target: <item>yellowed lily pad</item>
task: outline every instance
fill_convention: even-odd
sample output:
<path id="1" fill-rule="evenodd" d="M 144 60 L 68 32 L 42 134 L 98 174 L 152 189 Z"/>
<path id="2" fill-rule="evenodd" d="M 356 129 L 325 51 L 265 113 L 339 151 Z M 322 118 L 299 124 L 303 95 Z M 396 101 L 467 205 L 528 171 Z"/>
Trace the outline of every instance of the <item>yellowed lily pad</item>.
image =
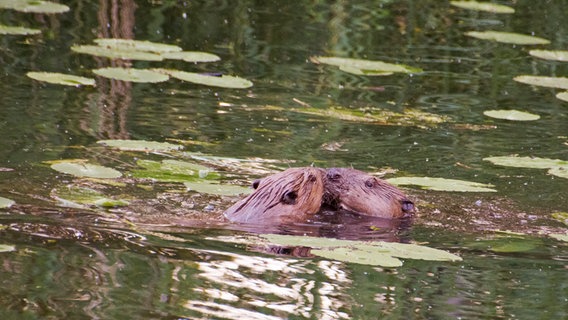
<path id="1" fill-rule="evenodd" d="M 568 212 L 555 212 L 550 216 L 556 220 L 565 224 L 568 225 Z"/>
<path id="2" fill-rule="evenodd" d="M 184 182 L 185 187 L 190 191 L 195 191 L 200 193 L 204 193 L 218 195 L 225 195 L 229 196 L 236 195 L 247 194 L 253 191 L 249 188 L 236 185 L 225 184 L 221 184 L 214 181 L 206 180 L 197 180 L 199 181 Z"/>
<path id="3" fill-rule="evenodd" d="M 122 176 L 120 172 L 114 169 L 98 165 L 91 164 L 81 161 L 61 161 L 51 165 L 51 168 L 59 172 L 69 174 L 78 177 L 87 177 L 94 178 L 107 179 L 118 178 Z"/>
<path id="4" fill-rule="evenodd" d="M 78 53 L 93 55 L 93 56 L 106 57 L 112 59 L 132 60 L 153 61 L 160 61 L 164 58 L 160 55 L 155 53 L 142 51 L 113 48 L 93 45 L 76 45 L 71 47 L 71 50 Z"/>
<path id="5" fill-rule="evenodd" d="M 310 58 L 313 63 L 320 64 L 324 64 L 336 66 L 343 70 L 360 70 L 363 72 L 372 73 L 370 72 L 379 73 L 383 73 L 387 72 L 394 73 L 418 73 L 423 71 L 422 69 L 401 64 L 394 64 L 381 61 L 349 58 L 315 56 Z"/>
<path id="6" fill-rule="evenodd" d="M 468 181 L 452 179 L 429 177 L 399 177 L 386 180 L 395 185 L 413 185 L 418 186 L 424 189 L 439 191 L 468 192 L 495 192 L 494 185 Z"/>
<path id="7" fill-rule="evenodd" d="M 514 78 L 513 79 L 518 82 L 531 85 L 547 87 L 563 89 L 568 90 L 568 78 L 564 77 L 554 77 L 540 76 L 522 75 Z"/>
<path id="8" fill-rule="evenodd" d="M 568 102 L 568 91 L 564 91 L 566 92 L 561 92 L 556 95 L 556 99 L 557 98 L 564 101 Z"/>
<path id="9" fill-rule="evenodd" d="M 516 33 L 505 32 L 491 31 L 484 31 L 480 32 L 476 31 L 465 32 L 465 35 L 479 39 L 495 41 L 501 43 L 515 44 L 522 45 L 533 45 L 548 44 L 551 42 L 549 40 L 529 35 L 522 34 Z"/>
<path id="10" fill-rule="evenodd" d="M 248 88 L 253 86 L 252 82 L 246 79 L 234 76 L 228 76 L 224 75 L 220 76 L 200 74 L 175 70 L 161 69 L 156 69 L 157 71 L 168 75 L 174 78 L 184 81 L 210 86 L 227 88 L 240 89 Z"/>
<path id="11" fill-rule="evenodd" d="M 346 72 L 357 75 L 372 76 L 388 76 L 394 74 L 393 72 L 376 70 L 369 70 L 359 69 L 354 67 L 348 66 L 340 66 L 339 69 L 345 72 Z"/>
<path id="12" fill-rule="evenodd" d="M 1 197 L 0 198 L 0 208 L 8 208 L 15 204 L 15 201 L 12 200 L 7 198 Z"/>
<path id="13" fill-rule="evenodd" d="M 524 168 L 547 169 L 558 167 L 568 167 L 568 161 L 556 159 L 533 157 L 523 156 L 525 157 L 513 156 L 497 156 L 493 157 L 487 157 L 482 160 L 491 162 L 496 165 L 511 167 Z"/>
<path id="14" fill-rule="evenodd" d="M 78 87 L 84 85 L 91 86 L 95 86 L 95 80 L 91 78 L 59 73 L 45 72 L 29 72 L 25 74 L 30 78 L 35 80 L 54 84 L 58 84 Z"/>
<path id="15" fill-rule="evenodd" d="M 532 121 L 540 119 L 540 116 L 535 114 L 530 113 L 517 110 L 489 110 L 482 113 L 487 116 L 493 118 L 508 120 L 515 121 Z"/>
<path id="16" fill-rule="evenodd" d="M 31 35 L 40 34 L 41 30 L 38 29 L 21 27 L 13 26 L 1 25 L 0 23 L 0 34 L 5 35 Z"/>
<path id="17" fill-rule="evenodd" d="M 556 50 L 530 50 L 529 53 L 532 56 L 547 60 L 560 61 L 564 62 L 568 62 L 568 51 Z"/>
<path id="18" fill-rule="evenodd" d="M 515 12 L 514 8 L 507 6 L 493 3 L 489 2 L 467 1 L 450 1 L 451 5 L 464 9 L 479 11 L 483 11 L 487 12 L 505 14 L 511 14 Z"/>
<path id="19" fill-rule="evenodd" d="M 568 179 L 568 164 L 564 166 L 554 167 L 553 167 L 548 170 L 548 174 L 556 176 L 561 178 L 565 178 Z"/>
<path id="20" fill-rule="evenodd" d="M 205 52 L 193 51 L 179 51 L 177 52 L 169 52 L 161 53 L 161 56 L 165 59 L 169 59 L 182 60 L 188 62 L 214 62 L 222 59 L 217 55 Z"/>
<path id="21" fill-rule="evenodd" d="M 149 141 L 143 140 L 125 140 L 118 139 L 114 140 L 101 140 L 97 141 L 97 143 L 125 151 L 131 151 L 154 152 L 165 152 L 170 151 L 179 150 L 183 148 L 181 145 L 164 142 Z"/>
<path id="22" fill-rule="evenodd" d="M 181 47 L 174 45 L 165 44 L 146 41 L 129 39 L 111 38 L 100 38 L 93 41 L 98 45 L 102 47 L 112 48 L 120 50 L 133 51 L 140 51 L 160 53 L 183 51 Z"/>
<path id="23" fill-rule="evenodd" d="M 68 6 L 54 2 L 37 0 L 0 0 L 0 8 L 16 10 L 17 11 L 29 13 L 37 13 L 50 14 L 63 13 L 69 11 L 70 9 Z"/>
<path id="24" fill-rule="evenodd" d="M 115 68 L 111 67 L 109 68 L 105 68 L 97 69 L 93 70 L 94 73 L 100 76 L 112 79 L 126 81 L 142 83 L 154 83 L 167 81 L 169 78 L 169 76 L 165 74 L 150 70 L 127 68 Z"/>

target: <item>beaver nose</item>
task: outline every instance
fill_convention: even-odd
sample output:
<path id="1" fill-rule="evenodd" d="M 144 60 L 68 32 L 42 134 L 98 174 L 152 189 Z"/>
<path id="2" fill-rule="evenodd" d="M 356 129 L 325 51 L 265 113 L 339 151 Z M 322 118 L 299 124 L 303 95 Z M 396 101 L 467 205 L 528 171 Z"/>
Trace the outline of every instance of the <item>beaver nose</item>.
<path id="1" fill-rule="evenodd" d="M 326 175 L 328 179 L 333 180 L 337 180 L 341 178 L 340 170 L 337 168 L 330 168 L 329 170 L 328 168 Z"/>

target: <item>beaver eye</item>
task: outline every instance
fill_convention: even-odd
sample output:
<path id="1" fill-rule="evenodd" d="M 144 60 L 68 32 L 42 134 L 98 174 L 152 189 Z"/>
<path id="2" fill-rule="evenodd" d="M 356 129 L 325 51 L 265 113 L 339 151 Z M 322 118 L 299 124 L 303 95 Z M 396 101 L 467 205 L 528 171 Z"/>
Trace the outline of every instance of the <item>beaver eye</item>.
<path id="1" fill-rule="evenodd" d="M 365 184 L 368 188 L 373 188 L 374 186 L 374 180 L 372 179 L 370 179 L 366 181 Z"/>
<path id="2" fill-rule="evenodd" d="M 282 197 L 281 201 L 285 204 L 295 204 L 296 202 L 297 197 L 297 193 L 293 191 L 288 191 L 283 194 Z"/>

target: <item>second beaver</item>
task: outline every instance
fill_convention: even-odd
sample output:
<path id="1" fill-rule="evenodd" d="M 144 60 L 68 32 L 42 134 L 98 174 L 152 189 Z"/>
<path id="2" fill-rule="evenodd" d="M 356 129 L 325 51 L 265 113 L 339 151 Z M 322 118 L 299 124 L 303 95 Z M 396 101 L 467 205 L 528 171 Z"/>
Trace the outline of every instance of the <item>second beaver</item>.
<path id="1" fill-rule="evenodd" d="M 386 182 L 359 170 L 348 168 L 331 168 L 327 170 L 324 181 L 325 189 L 323 200 L 324 204 L 335 209 L 342 209 L 364 215 L 385 218 L 400 218 L 409 216 L 414 212 L 415 208 L 413 202 L 409 200 L 403 192 L 394 186 Z"/>

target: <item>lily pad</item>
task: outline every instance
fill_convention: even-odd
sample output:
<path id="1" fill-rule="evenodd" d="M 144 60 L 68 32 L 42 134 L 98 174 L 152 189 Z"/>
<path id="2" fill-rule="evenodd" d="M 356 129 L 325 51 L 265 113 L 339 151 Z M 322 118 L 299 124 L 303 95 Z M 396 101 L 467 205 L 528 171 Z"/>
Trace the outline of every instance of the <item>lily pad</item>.
<path id="1" fill-rule="evenodd" d="M 149 52 L 112 48 L 93 45 L 77 45 L 71 47 L 71 50 L 78 53 L 93 55 L 93 56 L 106 57 L 112 59 L 132 60 L 153 61 L 162 61 L 163 57 L 158 54 Z"/>
<path id="2" fill-rule="evenodd" d="M 478 239 L 474 242 L 467 245 L 469 247 L 473 249 L 478 249 L 501 253 L 527 252 L 539 247 L 543 244 L 541 238 L 533 238 L 521 235 L 505 234 L 488 235 L 489 239 Z"/>
<path id="3" fill-rule="evenodd" d="M 547 60 L 560 61 L 564 62 L 568 62 L 568 51 L 554 50 L 530 50 L 529 53 L 532 56 Z"/>
<path id="4" fill-rule="evenodd" d="M 96 190 L 90 188 L 74 186 L 70 186 L 59 189 L 53 190 L 51 196 L 61 202 L 66 206 L 73 207 L 79 207 L 82 205 L 97 205 L 95 206 L 110 208 L 112 207 L 127 206 L 129 201 L 121 200 L 117 200 L 108 198 L 102 193 Z"/>
<path id="5" fill-rule="evenodd" d="M 535 114 L 530 113 L 517 110 L 489 110 L 482 113 L 489 117 L 500 119 L 516 121 L 532 121 L 540 119 L 540 116 Z"/>
<path id="6" fill-rule="evenodd" d="M 70 9 L 68 6 L 48 1 L 34 0 L 0 0 L 0 8 L 8 9 L 12 9 L 17 11 L 29 13 L 37 13 L 50 14 L 63 13 L 69 11 Z"/>
<path id="7" fill-rule="evenodd" d="M 549 40 L 533 36 L 523 34 L 506 32 L 490 31 L 484 31 L 480 32 L 476 31 L 465 32 L 465 35 L 479 39 L 486 40 L 490 40 L 495 41 L 501 43 L 516 44 L 521 45 L 533 45 L 548 44 L 551 42 Z"/>
<path id="8" fill-rule="evenodd" d="M 7 35 L 29 35 L 40 34 L 41 30 L 37 29 L 21 27 L 11 26 L 1 25 L 0 23 L 0 34 Z"/>
<path id="9" fill-rule="evenodd" d="M 0 252 L 11 252 L 16 250 L 15 246 L 13 245 L 0 244 Z"/>
<path id="10" fill-rule="evenodd" d="M 165 59 L 169 59 L 182 60 L 188 62 L 214 62 L 222 59 L 217 55 L 205 52 L 193 51 L 179 51 L 177 52 L 169 52 L 161 53 L 161 56 Z"/>
<path id="11" fill-rule="evenodd" d="M 228 76 L 224 75 L 220 76 L 208 75 L 201 74 L 174 70 L 160 69 L 155 69 L 158 71 L 180 80 L 204 85 L 218 87 L 238 89 L 243 89 L 248 88 L 253 86 L 252 82 L 243 78 L 232 76 Z"/>
<path id="12" fill-rule="evenodd" d="M 94 86 L 95 84 L 95 80 L 91 78 L 82 77 L 73 75 L 59 73 L 43 72 L 29 72 L 25 75 L 35 80 L 46 82 L 54 84 L 58 84 L 78 87 L 83 85 Z"/>
<path id="13" fill-rule="evenodd" d="M 514 78 L 513 79 L 518 82 L 531 85 L 547 87 L 563 89 L 568 90 L 568 78 L 564 77 L 554 77 L 540 76 L 522 75 Z"/>
<path id="14" fill-rule="evenodd" d="M 116 140 L 100 140 L 96 142 L 98 143 L 125 151 L 132 151 L 155 152 L 165 152 L 170 151 L 179 150 L 183 148 L 183 146 L 175 144 L 164 142 L 149 141 L 141 140 L 122 140 L 118 139 Z"/>
<path id="15" fill-rule="evenodd" d="M 491 162 L 496 165 L 511 167 L 524 168 L 547 169 L 558 167 L 568 167 L 568 161 L 561 160 L 557 159 L 551 159 L 545 158 L 533 157 L 505 156 L 497 156 L 493 157 L 487 157 L 482 160 Z"/>
<path id="16" fill-rule="evenodd" d="M 568 102 L 568 91 L 564 91 L 566 92 L 561 92 L 556 95 L 556 99 L 557 98 L 564 101 Z"/>
<path id="17" fill-rule="evenodd" d="M 15 201 L 12 200 L 7 198 L 1 197 L 0 198 L 0 208 L 8 208 L 15 204 Z"/>
<path id="18" fill-rule="evenodd" d="M 169 76 L 165 74 L 149 70 L 128 68 L 115 68 L 111 67 L 109 68 L 105 68 L 97 69 L 93 70 L 94 73 L 101 76 L 112 79 L 142 83 L 154 83 L 167 81 L 169 78 Z"/>
<path id="19" fill-rule="evenodd" d="M 568 179 L 568 165 L 564 165 L 566 166 L 553 167 L 548 170 L 548 174 L 553 175 L 559 177 Z"/>
<path id="20" fill-rule="evenodd" d="M 374 60 L 369 60 L 348 58 L 316 56 L 309 59 L 314 63 L 320 64 L 326 64 L 340 67 L 341 68 L 349 70 L 355 70 L 353 69 L 363 70 L 367 72 L 381 72 L 404 73 L 418 73 L 423 71 L 422 69 L 400 64 L 395 64 Z"/>
<path id="21" fill-rule="evenodd" d="M 468 1 L 450 1 L 451 5 L 464 9 L 479 11 L 483 11 L 487 12 L 505 14 L 511 14 L 515 12 L 515 9 L 511 7 L 503 5 L 488 2 Z"/>
<path id="22" fill-rule="evenodd" d="M 568 234 L 549 234 L 550 237 L 560 241 L 568 242 Z"/>
<path id="23" fill-rule="evenodd" d="M 160 53 L 173 52 L 177 52 L 182 51 L 182 48 L 178 46 L 147 41 L 135 40 L 131 39 L 109 38 L 100 38 L 93 41 L 99 45 L 99 46 L 104 47 L 130 51 L 142 51 Z"/>
<path id="24" fill-rule="evenodd" d="M 346 72 L 357 75 L 372 76 L 388 76 L 393 74 L 393 72 L 376 70 L 368 70 L 360 69 L 348 66 L 340 66 L 339 69 L 345 72 Z"/>
<path id="25" fill-rule="evenodd" d="M 390 183 L 397 185 L 415 185 L 425 189 L 440 191 L 469 192 L 496 192 L 496 190 L 491 188 L 495 186 L 493 185 L 461 180 L 429 177 L 401 177 L 397 178 L 393 178 L 386 180 Z"/>
<path id="26" fill-rule="evenodd" d="M 175 160 L 164 160 L 160 162 L 148 160 L 140 160 L 136 162 L 144 170 L 133 170 L 131 173 L 133 177 L 151 179 L 164 182 L 191 182 L 200 179 L 219 179 L 219 174 L 215 173 L 212 169 L 198 164 Z"/>
<path id="27" fill-rule="evenodd" d="M 89 164 L 82 161 L 61 161 L 63 162 L 58 162 L 51 165 L 51 168 L 57 171 L 68 174 L 78 177 L 85 177 L 107 179 L 118 178 L 122 176 L 120 172 L 114 169 L 98 165 Z"/>
<path id="28" fill-rule="evenodd" d="M 402 266 L 403 264 L 401 260 L 390 255 L 388 253 L 376 252 L 378 250 L 364 250 L 347 247 L 339 247 L 337 248 L 332 248 L 312 249 L 310 252 L 315 255 L 323 258 L 340 261 L 361 264 L 375 266 L 379 266 L 387 268 L 393 268 Z"/>
<path id="29" fill-rule="evenodd" d="M 561 222 L 567 225 L 568 225 L 568 212 L 553 212 L 551 216 L 556 220 Z"/>
<path id="30" fill-rule="evenodd" d="M 247 194 L 251 192 L 252 189 L 236 185 L 222 184 L 216 183 L 212 181 L 206 180 L 198 180 L 200 181 L 188 182 L 183 182 L 186 188 L 191 191 L 195 191 L 200 193 L 204 193 L 218 195 L 225 195 L 229 196 L 236 195 Z"/>

